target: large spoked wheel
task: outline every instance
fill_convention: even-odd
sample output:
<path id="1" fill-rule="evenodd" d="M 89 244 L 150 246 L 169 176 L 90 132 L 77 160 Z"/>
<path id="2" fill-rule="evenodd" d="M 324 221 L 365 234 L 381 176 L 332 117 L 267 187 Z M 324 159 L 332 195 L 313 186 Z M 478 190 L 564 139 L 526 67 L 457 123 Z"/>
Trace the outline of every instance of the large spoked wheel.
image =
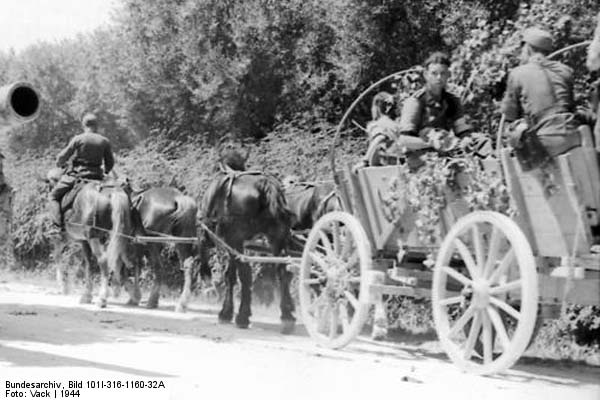
<path id="1" fill-rule="evenodd" d="M 394 160 L 388 155 L 387 150 L 392 144 L 392 140 L 384 135 L 378 135 L 371 141 L 368 148 L 366 153 L 365 158 L 368 162 L 368 166 L 383 166 L 393 164 L 395 160 Z"/>
<path id="2" fill-rule="evenodd" d="M 301 261 L 299 280 L 299 297 L 303 321 L 311 337 L 324 346 L 332 348 L 342 348 L 358 335 L 368 315 L 369 305 L 369 291 L 372 263 L 370 246 L 366 233 L 356 218 L 345 212 L 330 212 L 318 220 L 312 229 L 305 245 Z"/>
<path id="3" fill-rule="evenodd" d="M 535 262 L 530 245 L 520 228 L 509 218 L 496 212 L 478 211 L 469 214 L 457 221 L 443 241 L 434 268 L 432 295 L 433 317 L 439 339 L 444 349 L 453 362 L 466 371 L 481 374 L 491 374 L 504 371 L 512 366 L 527 348 L 536 322 L 537 312 L 538 286 Z"/>

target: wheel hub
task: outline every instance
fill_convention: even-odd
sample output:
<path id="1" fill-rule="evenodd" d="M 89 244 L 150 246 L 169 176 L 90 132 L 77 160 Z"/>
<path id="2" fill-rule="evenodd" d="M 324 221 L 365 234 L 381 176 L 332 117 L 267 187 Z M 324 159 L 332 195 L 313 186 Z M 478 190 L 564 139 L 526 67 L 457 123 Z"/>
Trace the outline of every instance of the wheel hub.
<path id="1" fill-rule="evenodd" d="M 472 290 L 472 303 L 476 308 L 480 309 L 484 309 L 489 305 L 490 299 L 490 294 L 489 292 L 490 288 L 486 280 L 475 280 L 473 284 Z"/>

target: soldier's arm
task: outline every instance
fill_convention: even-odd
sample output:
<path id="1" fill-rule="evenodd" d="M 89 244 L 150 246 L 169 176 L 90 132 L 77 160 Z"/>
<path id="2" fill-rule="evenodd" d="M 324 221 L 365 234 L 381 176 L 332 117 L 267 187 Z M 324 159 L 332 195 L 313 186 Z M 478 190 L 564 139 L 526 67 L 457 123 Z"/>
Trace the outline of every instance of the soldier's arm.
<path id="1" fill-rule="evenodd" d="M 59 168 L 64 168 L 71 157 L 74 154 L 77 147 L 78 143 L 77 137 L 73 137 L 75 138 L 72 138 L 67 147 L 66 147 L 58 154 L 56 164 Z"/>
<path id="2" fill-rule="evenodd" d="M 452 97 L 454 104 L 454 114 L 452 117 L 452 127 L 455 135 L 460 137 L 468 134 L 472 131 L 472 127 L 467 120 L 466 116 L 464 114 L 463 108 L 459 98 L 455 96 Z"/>
<path id="3" fill-rule="evenodd" d="M 519 98 L 521 90 L 520 86 L 513 72 L 511 72 L 508 78 L 506 92 L 501 104 L 501 112 L 504 114 L 507 121 L 513 121 L 519 119 L 523 115 L 523 111 L 520 102 Z"/>
<path id="4" fill-rule="evenodd" d="M 104 165 L 105 173 L 107 174 L 111 171 L 114 166 L 114 158 L 113 154 L 112 149 L 109 142 L 107 141 L 104 151 Z"/>
<path id="5" fill-rule="evenodd" d="M 418 99 L 414 97 L 410 97 L 406 99 L 403 105 L 399 125 L 399 130 L 401 134 L 408 135 L 416 136 L 420 129 L 422 114 L 422 107 Z"/>

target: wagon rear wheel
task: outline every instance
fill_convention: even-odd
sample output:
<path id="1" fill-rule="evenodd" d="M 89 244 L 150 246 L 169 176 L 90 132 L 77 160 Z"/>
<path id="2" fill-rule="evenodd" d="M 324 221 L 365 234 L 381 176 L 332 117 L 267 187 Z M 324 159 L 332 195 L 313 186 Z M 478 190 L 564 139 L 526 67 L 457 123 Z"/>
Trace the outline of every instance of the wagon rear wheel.
<path id="1" fill-rule="evenodd" d="M 301 260 L 299 279 L 299 295 L 302 318 L 307 330 L 312 338 L 322 345 L 332 348 L 342 348 L 358 335 L 368 315 L 370 277 L 372 262 L 369 242 L 365 232 L 358 220 L 350 214 L 343 212 L 330 212 L 318 220 L 308 236 Z"/>
<path id="2" fill-rule="evenodd" d="M 442 243 L 434 269 L 432 295 L 432 302 L 434 322 L 441 344 L 448 355 L 461 369 L 480 374 L 490 374 L 500 372 L 512 366 L 527 348 L 535 325 L 537 314 L 538 284 L 534 257 L 526 237 L 517 225 L 510 218 L 495 212 L 482 211 L 472 213 L 458 220 L 447 235 Z"/>

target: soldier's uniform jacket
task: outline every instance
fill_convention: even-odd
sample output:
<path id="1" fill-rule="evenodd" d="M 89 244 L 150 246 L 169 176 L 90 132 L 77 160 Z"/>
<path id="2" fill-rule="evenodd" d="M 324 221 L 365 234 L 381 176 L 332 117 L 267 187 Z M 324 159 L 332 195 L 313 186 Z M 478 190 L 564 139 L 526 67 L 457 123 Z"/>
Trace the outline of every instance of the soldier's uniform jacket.
<path id="1" fill-rule="evenodd" d="M 60 152 L 57 159 L 57 165 L 61 168 L 66 165 L 69 159 L 73 156 L 71 166 L 67 173 L 78 177 L 92 179 L 101 179 L 104 173 L 110 172 L 114 165 L 114 160 L 112 150 L 109 142 L 107 138 L 99 134 L 91 132 L 84 132 L 74 137 L 70 142 L 67 147 Z M 104 161 L 104 172 L 101 168 Z"/>
<path id="2" fill-rule="evenodd" d="M 525 118 L 531 128 L 535 127 L 536 131 L 542 142 L 547 141 L 550 153 L 559 154 L 580 144 L 580 138 L 576 131 L 573 119 L 569 114 L 574 111 L 573 88 L 573 69 L 557 61 L 552 61 L 539 57 L 512 70 L 509 74 L 505 96 L 502 102 L 501 109 L 509 122 L 521 118 Z"/>
<path id="3" fill-rule="evenodd" d="M 400 131 L 405 134 L 418 135 L 423 129 L 430 128 L 444 129 L 448 131 L 452 130 L 458 137 L 472 128 L 467 124 L 463 115 L 462 107 L 459 98 L 443 89 L 442 93 L 441 100 L 437 101 L 425 87 L 404 101 L 400 120 Z"/>

